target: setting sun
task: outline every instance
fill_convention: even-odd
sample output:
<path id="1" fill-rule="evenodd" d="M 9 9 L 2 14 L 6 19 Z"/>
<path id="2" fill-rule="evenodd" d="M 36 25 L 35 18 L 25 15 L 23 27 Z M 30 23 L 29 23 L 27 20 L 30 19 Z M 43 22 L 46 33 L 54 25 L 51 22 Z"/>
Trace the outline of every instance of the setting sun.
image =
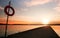
<path id="1" fill-rule="evenodd" d="M 49 22 L 49 20 L 47 19 L 43 19 L 42 22 L 44 24 L 48 24 Z"/>

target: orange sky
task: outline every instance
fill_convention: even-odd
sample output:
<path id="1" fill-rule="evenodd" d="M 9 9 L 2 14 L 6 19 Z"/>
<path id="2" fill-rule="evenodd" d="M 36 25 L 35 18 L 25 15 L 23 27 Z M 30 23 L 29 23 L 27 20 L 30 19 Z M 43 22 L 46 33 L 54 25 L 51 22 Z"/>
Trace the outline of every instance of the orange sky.
<path id="1" fill-rule="evenodd" d="M 31 21 L 27 21 L 19 20 L 20 21 L 14 20 L 10 20 L 10 18 L 8 24 L 42 24 L 42 21 L 38 22 Z M 56 20 L 58 21 L 50 21 L 49 24 L 60 24 L 60 20 Z M 6 24 L 6 19 L 2 18 L 0 18 L 0 23 Z"/>
<path id="2" fill-rule="evenodd" d="M 40 23 L 38 22 L 26 21 L 18 20 L 20 21 L 14 20 L 10 20 L 9 19 L 8 24 L 32 24 L 37 23 L 35 24 Z M 6 19 L 2 18 L 0 18 L 0 23 L 6 24 Z"/>

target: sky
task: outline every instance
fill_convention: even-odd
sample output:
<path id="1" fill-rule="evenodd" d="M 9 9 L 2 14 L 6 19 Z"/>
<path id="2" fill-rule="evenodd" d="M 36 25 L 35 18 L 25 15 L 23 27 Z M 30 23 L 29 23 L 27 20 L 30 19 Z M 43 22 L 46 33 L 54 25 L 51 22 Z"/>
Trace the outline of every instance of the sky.
<path id="1" fill-rule="evenodd" d="M 17 23 L 21 24 L 26 23 L 37 23 L 47 20 L 45 21 L 49 21 L 60 22 L 60 0 L 0 0 L 0 23 L 6 23 L 6 20 L 7 16 L 4 11 L 5 6 L 7 6 L 9 2 L 10 1 L 11 1 L 11 5 L 14 9 L 15 10 L 15 14 L 13 16 L 9 16 L 9 21 L 10 25 L 12 23 L 18 24 Z M 7 29 L 9 29 L 9 33 L 8 31 L 9 34 L 13 33 L 17 33 L 18 32 L 27 30 L 35 28 L 40 27 L 40 26 L 35 27 L 37 26 L 11 26 Z M 53 27 L 51 28 L 55 28 L 55 29 L 60 36 L 60 30 L 59 29 L 60 27 L 58 25 L 57 27 Z M 3 30 L 5 27 L 6 26 L 0 26 L 0 29 L 2 29 L 0 32 L 1 34 L 2 32 L 2 36 L 3 35 L 2 31 L 3 32 L 5 31 Z M 59 28 L 58 29 L 58 27 L 59 27 Z M 4 28 L 3 28 L 3 27 L 4 27 Z"/>
<path id="2" fill-rule="evenodd" d="M 46 19 L 47 20 L 52 21 L 50 20 L 55 21 L 59 21 L 60 19 L 60 0 L 0 0 L 0 19 L 2 19 L 6 20 L 7 17 L 4 11 L 5 6 L 7 6 L 9 2 L 10 1 L 11 1 L 11 5 L 14 9 L 15 10 L 15 14 L 13 16 L 9 16 L 9 20 L 20 21 L 27 21 L 40 22 Z M 0 21 L 1 22 L 3 22 L 3 20 Z M 5 22 L 5 21 L 4 20 L 4 22 Z"/>

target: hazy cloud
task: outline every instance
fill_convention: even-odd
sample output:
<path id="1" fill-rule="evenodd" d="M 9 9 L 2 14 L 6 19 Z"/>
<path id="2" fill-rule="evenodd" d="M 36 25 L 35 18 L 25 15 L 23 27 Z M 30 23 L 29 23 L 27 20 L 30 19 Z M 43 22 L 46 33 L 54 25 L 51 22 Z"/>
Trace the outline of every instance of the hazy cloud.
<path id="1" fill-rule="evenodd" d="M 54 8 L 57 12 L 60 12 L 60 6 L 58 6 Z"/>
<path id="2" fill-rule="evenodd" d="M 4 8 L 0 6 L 0 10 L 3 10 Z"/>
<path id="3" fill-rule="evenodd" d="M 33 6 L 45 4 L 52 1 L 53 0 L 30 0 L 32 1 L 25 2 L 26 6 Z"/>
<path id="4" fill-rule="evenodd" d="M 60 0 L 55 0 L 57 4 L 57 5 L 54 9 L 58 12 L 60 12 Z"/>

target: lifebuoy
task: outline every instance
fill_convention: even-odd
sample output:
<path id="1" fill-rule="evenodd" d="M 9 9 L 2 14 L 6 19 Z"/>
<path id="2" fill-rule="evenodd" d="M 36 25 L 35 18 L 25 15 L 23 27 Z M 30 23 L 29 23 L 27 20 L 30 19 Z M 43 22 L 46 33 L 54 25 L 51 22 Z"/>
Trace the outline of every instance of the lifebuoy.
<path id="1" fill-rule="evenodd" d="M 15 12 L 13 8 L 9 5 L 4 8 L 4 12 L 9 16 L 13 16 Z M 8 14 L 10 13 L 6 10 L 11 9 L 12 10 L 12 14 Z"/>

